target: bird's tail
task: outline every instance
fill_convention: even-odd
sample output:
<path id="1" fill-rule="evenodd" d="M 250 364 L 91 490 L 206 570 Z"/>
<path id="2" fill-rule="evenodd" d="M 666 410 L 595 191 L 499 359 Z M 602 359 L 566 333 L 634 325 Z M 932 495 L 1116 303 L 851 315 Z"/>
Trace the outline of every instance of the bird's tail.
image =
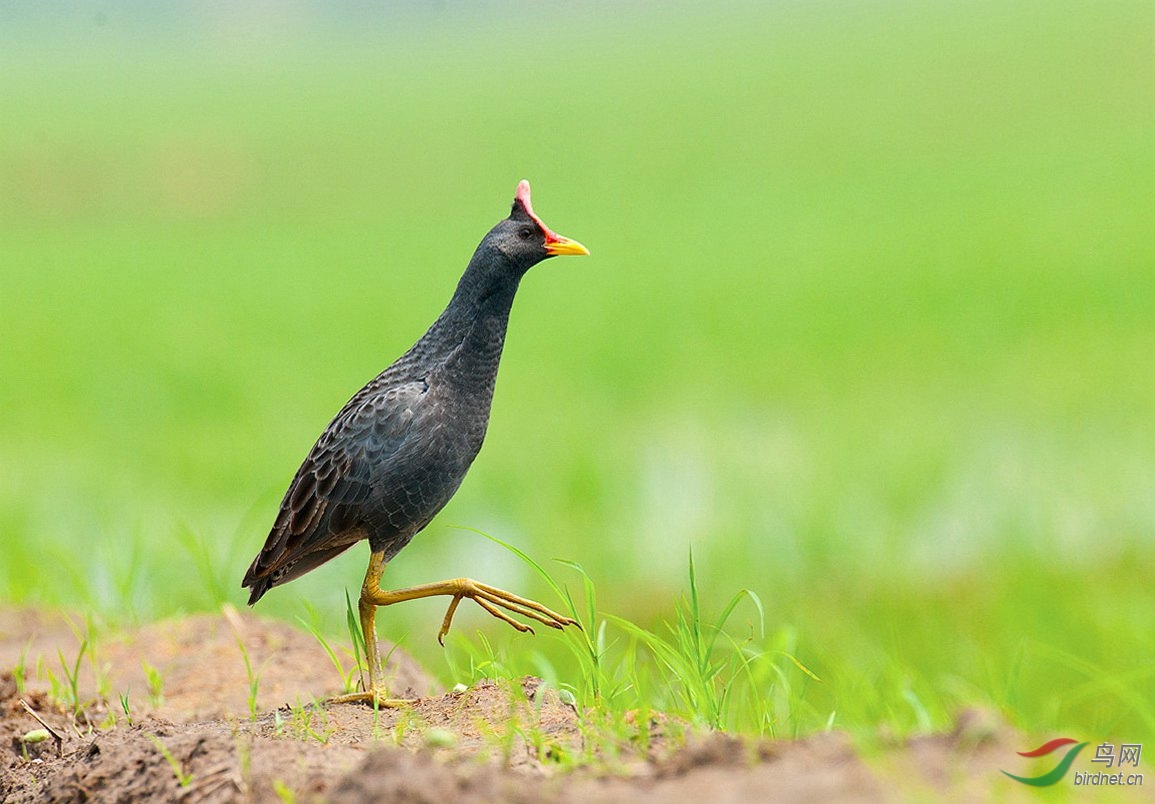
<path id="1" fill-rule="evenodd" d="M 250 595 L 248 601 L 249 606 L 254 605 L 274 584 L 270 578 L 266 577 L 264 578 L 256 579 L 247 584 L 248 578 L 246 578 L 246 582 L 243 587 L 250 587 Z"/>
<path id="2" fill-rule="evenodd" d="M 326 562 L 351 547 L 356 541 L 313 551 L 289 561 L 263 565 L 261 560 L 264 556 L 264 551 L 254 559 L 242 582 L 242 587 L 251 589 L 248 605 L 253 605 L 272 587 L 281 585 L 295 579 Z"/>

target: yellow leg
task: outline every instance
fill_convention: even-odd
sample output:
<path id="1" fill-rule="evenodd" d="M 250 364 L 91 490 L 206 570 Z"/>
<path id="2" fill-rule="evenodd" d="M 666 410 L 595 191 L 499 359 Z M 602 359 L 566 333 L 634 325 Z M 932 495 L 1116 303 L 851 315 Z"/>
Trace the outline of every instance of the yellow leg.
<path id="1" fill-rule="evenodd" d="M 559 614 L 540 604 L 505 591 L 467 578 L 459 578 L 390 591 L 380 590 L 379 582 L 386 564 L 383 552 L 374 552 L 371 556 L 359 599 L 359 612 L 369 665 L 369 682 L 367 691 L 333 698 L 331 702 L 375 702 L 379 706 L 401 706 L 409 701 L 388 698 L 384 689 L 375 629 L 375 608 L 415 599 L 444 595 L 452 598 L 438 634 L 438 641 L 442 644 L 461 599 L 470 598 L 493 616 L 507 623 L 519 631 L 533 633 L 533 628 L 510 617 L 503 609 L 559 630 L 569 625 L 578 625 L 577 621 Z"/>
<path id="2" fill-rule="evenodd" d="M 394 699 L 389 697 L 384 685 L 382 666 L 378 649 L 375 622 L 376 605 L 370 602 L 371 590 L 379 590 L 379 582 L 386 565 L 383 552 L 373 552 L 371 557 L 363 583 L 358 606 L 369 675 L 366 691 L 338 696 L 329 699 L 329 703 L 342 703 L 363 702 L 383 708 L 403 706 L 413 702 L 405 699 Z"/>

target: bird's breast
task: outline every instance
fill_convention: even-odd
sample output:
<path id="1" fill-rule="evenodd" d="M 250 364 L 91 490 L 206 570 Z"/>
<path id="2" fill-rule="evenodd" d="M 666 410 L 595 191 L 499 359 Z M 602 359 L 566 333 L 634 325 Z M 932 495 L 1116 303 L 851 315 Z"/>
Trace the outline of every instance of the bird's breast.
<path id="1" fill-rule="evenodd" d="M 481 448 L 489 421 L 493 392 L 493 380 L 462 384 L 450 372 L 429 377 L 429 389 L 426 395 L 427 409 L 423 418 L 426 426 L 430 428 L 430 438 L 449 454 L 463 462 L 463 471 L 467 468 Z"/>

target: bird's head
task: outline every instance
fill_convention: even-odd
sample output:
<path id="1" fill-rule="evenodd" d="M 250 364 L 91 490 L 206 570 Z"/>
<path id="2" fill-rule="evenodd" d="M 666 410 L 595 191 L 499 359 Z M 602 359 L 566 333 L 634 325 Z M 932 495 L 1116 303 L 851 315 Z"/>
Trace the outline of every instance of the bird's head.
<path id="1" fill-rule="evenodd" d="M 490 233 L 491 242 L 508 258 L 526 270 L 534 264 L 550 257 L 565 255 L 589 255 L 588 249 L 578 242 L 554 233 L 532 210 L 529 181 L 521 180 L 519 184 L 509 217 L 499 223 Z"/>

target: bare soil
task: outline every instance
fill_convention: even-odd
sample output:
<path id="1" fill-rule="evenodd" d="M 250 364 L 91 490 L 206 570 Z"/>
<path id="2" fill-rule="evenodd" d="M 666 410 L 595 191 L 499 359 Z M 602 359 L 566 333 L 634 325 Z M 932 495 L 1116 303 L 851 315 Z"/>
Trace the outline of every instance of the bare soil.
<path id="1" fill-rule="evenodd" d="M 288 626 L 226 609 L 219 615 L 197 615 L 98 638 L 82 658 L 77 685 L 82 706 L 79 716 L 50 697 L 49 669 L 57 679 L 56 698 L 69 699 L 64 663 L 74 662 L 81 644 L 76 623 L 59 614 L 33 610 L 0 612 L 0 801 L 332 801 L 495 802 L 645 802 L 849 801 L 1026 799 L 1027 792 L 997 773 L 1023 741 L 985 713 L 965 713 L 954 732 L 883 744 L 864 758 L 846 734 L 830 733 L 795 741 L 755 741 L 714 733 L 693 733 L 677 722 L 659 715 L 636 727 L 634 738 L 615 745 L 593 735 L 578 713 L 538 680 L 528 677 L 515 684 L 484 681 L 465 691 L 446 691 L 399 649 L 390 656 L 393 690 L 415 699 L 410 707 L 377 711 L 362 705 L 314 704 L 339 691 L 337 673 L 317 640 Z M 250 707 L 250 685 L 238 639 L 260 679 L 254 716 Z M 23 664 L 28 680 L 21 695 L 11 669 Z M 164 687 L 149 686 L 147 666 L 155 667 Z M 127 692 L 132 719 L 126 718 L 118 698 Z"/>

